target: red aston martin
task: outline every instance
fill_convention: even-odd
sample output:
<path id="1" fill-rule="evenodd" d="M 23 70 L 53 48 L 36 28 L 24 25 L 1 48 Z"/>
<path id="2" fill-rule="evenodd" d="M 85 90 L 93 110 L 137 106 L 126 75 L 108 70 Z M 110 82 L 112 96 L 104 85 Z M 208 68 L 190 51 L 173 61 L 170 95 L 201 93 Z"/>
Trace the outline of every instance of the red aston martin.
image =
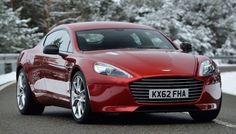
<path id="1" fill-rule="evenodd" d="M 71 108 L 74 119 L 78 122 L 83 122 L 88 121 L 91 112 L 188 112 L 193 119 L 199 121 L 210 121 L 216 118 L 221 108 L 221 80 L 220 73 L 215 63 L 207 57 L 187 54 L 191 49 L 191 45 L 187 43 L 183 43 L 180 47 L 176 46 L 173 42 L 160 32 L 153 28 L 148 26 L 138 24 L 115 22 L 89 22 L 85 23 L 66 24 L 58 26 L 51 30 L 42 40 L 38 45 L 31 49 L 25 50 L 21 53 L 18 59 L 17 74 L 17 105 L 21 114 L 41 114 L 44 110 L 45 106 L 53 105 L 67 108 Z"/>

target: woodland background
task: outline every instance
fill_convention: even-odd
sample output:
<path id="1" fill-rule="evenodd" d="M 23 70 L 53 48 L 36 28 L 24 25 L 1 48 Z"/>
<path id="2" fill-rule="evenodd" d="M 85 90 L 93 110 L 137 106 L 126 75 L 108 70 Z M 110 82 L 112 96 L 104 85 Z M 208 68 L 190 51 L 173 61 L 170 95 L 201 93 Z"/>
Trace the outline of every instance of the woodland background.
<path id="1" fill-rule="evenodd" d="M 192 44 L 195 53 L 210 56 L 231 56 L 236 54 L 236 0 L 0 0 L 0 53 L 14 53 L 19 52 L 24 49 L 31 48 L 37 44 L 43 36 L 45 34 L 54 26 L 65 23 L 92 21 L 121 21 L 145 24 L 159 29 L 177 43 L 182 42 L 188 42 Z"/>

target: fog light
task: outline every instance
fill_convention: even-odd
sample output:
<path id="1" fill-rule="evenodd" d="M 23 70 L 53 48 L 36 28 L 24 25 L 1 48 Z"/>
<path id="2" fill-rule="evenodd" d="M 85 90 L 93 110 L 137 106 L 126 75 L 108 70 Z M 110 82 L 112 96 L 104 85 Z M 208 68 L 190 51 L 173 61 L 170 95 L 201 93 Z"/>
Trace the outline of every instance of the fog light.
<path id="1" fill-rule="evenodd" d="M 214 103 L 209 103 L 205 104 L 197 104 L 197 107 L 202 110 L 213 110 L 217 109 L 217 105 Z"/>

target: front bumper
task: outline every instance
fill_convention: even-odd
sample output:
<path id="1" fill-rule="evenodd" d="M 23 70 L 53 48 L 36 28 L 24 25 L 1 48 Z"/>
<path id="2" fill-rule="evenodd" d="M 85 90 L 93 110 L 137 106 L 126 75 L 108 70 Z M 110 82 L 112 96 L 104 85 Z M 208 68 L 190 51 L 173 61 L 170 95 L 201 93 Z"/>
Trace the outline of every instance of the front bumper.
<path id="1" fill-rule="evenodd" d="M 139 80 L 143 78 L 136 78 L 128 79 L 120 78 L 105 76 L 95 77 L 87 81 L 90 99 L 90 103 L 92 112 L 175 112 L 194 111 L 199 110 L 203 111 L 208 110 L 213 110 L 217 109 L 220 105 L 221 99 L 221 85 L 220 74 L 216 74 L 208 77 L 195 77 L 193 78 L 203 82 L 202 92 L 200 96 L 197 100 L 188 102 L 189 101 L 173 102 L 165 102 L 147 103 L 137 102 L 134 98 L 131 92 L 130 87 L 130 83 Z"/>

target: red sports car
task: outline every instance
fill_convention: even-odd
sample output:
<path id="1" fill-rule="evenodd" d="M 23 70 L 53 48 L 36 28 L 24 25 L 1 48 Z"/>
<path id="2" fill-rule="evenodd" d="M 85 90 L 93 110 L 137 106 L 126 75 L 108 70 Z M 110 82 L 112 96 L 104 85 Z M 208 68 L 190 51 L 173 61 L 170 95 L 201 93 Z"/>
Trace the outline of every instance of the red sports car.
<path id="1" fill-rule="evenodd" d="M 216 118 L 220 110 L 222 97 L 221 88 L 221 80 L 220 73 L 216 65 L 212 60 L 205 56 L 199 56 L 185 53 L 191 51 L 191 45 L 185 42 L 179 47 L 159 31 L 151 27 L 138 24 L 115 22 L 88 22 L 84 23 L 65 24 L 58 26 L 51 30 L 42 40 L 38 45 L 31 49 L 25 50 L 21 53 L 18 59 L 17 74 L 17 105 L 21 114 L 41 114 L 44 110 L 45 106 L 53 105 L 72 109 L 72 113 L 75 120 L 80 123 L 88 121 L 91 113 L 97 112 L 188 112 L 193 119 L 199 121 L 210 121 Z"/>

